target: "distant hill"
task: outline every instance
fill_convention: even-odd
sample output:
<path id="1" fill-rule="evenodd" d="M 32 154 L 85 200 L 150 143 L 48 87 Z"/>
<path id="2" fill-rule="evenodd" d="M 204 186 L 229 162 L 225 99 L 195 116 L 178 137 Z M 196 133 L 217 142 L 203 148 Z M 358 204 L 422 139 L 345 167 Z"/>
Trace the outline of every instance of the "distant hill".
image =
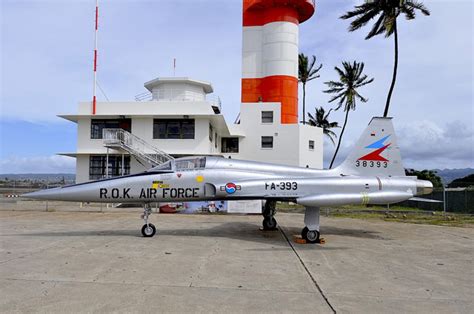
<path id="1" fill-rule="evenodd" d="M 443 183 L 447 184 L 451 183 L 454 179 L 461 178 L 465 177 L 471 174 L 474 174 L 474 169 L 472 168 L 465 168 L 461 169 L 435 169 L 432 171 L 436 171 L 438 175 L 442 178 Z"/>
<path id="2" fill-rule="evenodd" d="M 469 187 L 474 186 L 474 174 L 472 174 L 465 177 L 456 179 L 452 181 L 449 185 L 450 188 L 465 187 Z"/>
<path id="3" fill-rule="evenodd" d="M 0 174 L 0 180 L 8 180 L 12 181 L 13 180 L 17 181 L 28 180 L 32 181 L 55 182 L 60 181 L 64 178 L 65 182 L 75 182 L 75 174 L 67 173 L 58 173 L 30 174 L 26 174 Z"/>

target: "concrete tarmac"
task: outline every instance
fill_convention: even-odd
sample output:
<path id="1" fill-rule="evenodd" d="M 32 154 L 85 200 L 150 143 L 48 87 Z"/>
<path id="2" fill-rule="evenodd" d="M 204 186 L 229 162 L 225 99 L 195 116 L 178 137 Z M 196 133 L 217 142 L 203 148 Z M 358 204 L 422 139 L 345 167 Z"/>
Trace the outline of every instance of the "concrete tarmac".
<path id="1" fill-rule="evenodd" d="M 260 232 L 261 217 L 233 215 L 152 215 L 151 220 L 158 228 L 157 236 L 142 239 L 139 229 L 143 226 L 138 213 L 31 212 L 1 211 L 0 219 L 0 312 L 117 312 L 130 313 L 182 312 L 255 313 L 267 312 L 344 313 L 473 313 L 473 265 L 473 229 L 322 217 L 322 233 L 327 242 L 323 245 L 303 245 L 292 242 L 292 235 L 299 234 L 303 224 L 303 215 L 278 213 L 276 217 L 281 227 L 280 231 Z"/>

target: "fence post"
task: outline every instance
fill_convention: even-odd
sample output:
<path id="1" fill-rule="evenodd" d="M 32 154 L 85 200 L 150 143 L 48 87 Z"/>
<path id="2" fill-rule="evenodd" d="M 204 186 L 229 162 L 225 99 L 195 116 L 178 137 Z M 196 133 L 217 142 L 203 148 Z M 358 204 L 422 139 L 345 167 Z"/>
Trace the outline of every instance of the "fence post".
<path id="1" fill-rule="evenodd" d="M 464 202 L 465 204 L 464 211 L 467 212 L 469 211 L 468 206 L 468 201 L 467 203 L 468 196 L 468 192 L 467 188 L 464 190 L 465 194 L 464 192 L 465 197 L 464 198 L 465 202 Z"/>
<path id="2" fill-rule="evenodd" d="M 446 197 L 446 187 L 443 183 L 443 215 L 446 216 L 446 200 L 447 202 Z"/>
<path id="3" fill-rule="evenodd" d="M 49 210 L 49 207 L 48 200 L 46 200 L 46 212 L 50 211 Z M 47 178 L 46 185 L 46 189 L 50 188 L 49 187 L 49 178 Z"/>

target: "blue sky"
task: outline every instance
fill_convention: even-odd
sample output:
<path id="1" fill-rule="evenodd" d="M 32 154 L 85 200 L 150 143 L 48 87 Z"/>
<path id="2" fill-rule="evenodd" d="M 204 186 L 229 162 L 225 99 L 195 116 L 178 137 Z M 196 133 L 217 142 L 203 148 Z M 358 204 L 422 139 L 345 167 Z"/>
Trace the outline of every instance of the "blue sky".
<path id="1" fill-rule="evenodd" d="M 91 99 L 94 0 L 50 1 L 1 0 L 0 157 L 0 173 L 19 172 L 74 172 L 74 159 L 55 156 L 57 152 L 75 151 L 76 127 L 73 123 L 57 118 L 56 114 L 75 113 L 78 102 Z M 216 94 L 223 100 L 223 110 L 228 122 L 232 122 L 239 111 L 241 62 L 241 0 L 110 1 L 101 0 L 98 81 L 111 100 L 131 100 L 144 90 L 143 83 L 158 76 L 172 76 L 173 57 L 177 59 L 177 76 L 187 76 L 212 82 Z M 400 58 L 398 78 L 393 97 L 391 110 L 406 166 L 418 168 L 445 168 L 474 167 L 473 42 L 473 2 L 469 0 L 424 1 L 433 14 L 428 17 L 420 16 L 414 21 L 402 20 L 400 26 Z M 382 37 L 364 41 L 367 28 L 352 34 L 347 32 L 348 22 L 337 18 L 360 1 L 338 0 L 318 0 L 316 15 L 300 26 L 300 51 L 317 57 L 323 64 L 320 79 L 310 82 L 307 88 L 307 104 L 309 111 L 316 106 L 331 107 L 323 82 L 337 78 L 333 68 L 344 60 L 365 61 L 367 75 L 375 78 L 375 82 L 360 91 L 370 99 L 368 103 L 359 105 L 356 111 L 351 113 L 340 156 L 344 157 L 371 117 L 382 113 L 390 80 L 393 61 L 393 41 Z M 334 148 L 329 142 L 325 144 L 325 162 L 329 160 Z M 344 112 L 334 112 L 330 118 L 342 122 Z M 99 100 L 105 100 L 99 91 Z"/>

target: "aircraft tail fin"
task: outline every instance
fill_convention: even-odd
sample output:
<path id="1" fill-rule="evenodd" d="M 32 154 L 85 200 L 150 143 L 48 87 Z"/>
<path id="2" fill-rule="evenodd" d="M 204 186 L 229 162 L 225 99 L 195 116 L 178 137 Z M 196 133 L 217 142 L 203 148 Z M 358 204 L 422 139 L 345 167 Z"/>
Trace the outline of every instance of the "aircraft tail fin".
<path id="1" fill-rule="evenodd" d="M 400 151 L 398 144 L 396 135 L 393 127 L 392 118 L 373 117 L 365 130 L 344 162 L 336 168 L 338 172 L 345 175 L 392 176 L 405 176 L 405 171 L 402 163 Z"/>

